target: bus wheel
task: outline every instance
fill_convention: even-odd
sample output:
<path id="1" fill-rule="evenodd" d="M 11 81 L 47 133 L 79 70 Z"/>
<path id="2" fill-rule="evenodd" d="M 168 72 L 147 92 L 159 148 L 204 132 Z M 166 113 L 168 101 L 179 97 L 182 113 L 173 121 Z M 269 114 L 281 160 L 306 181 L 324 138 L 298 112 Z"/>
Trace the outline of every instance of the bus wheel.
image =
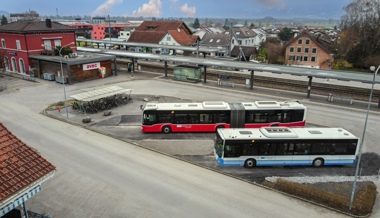
<path id="1" fill-rule="evenodd" d="M 164 126 L 162 130 L 163 133 L 170 133 L 171 132 L 171 128 L 168 126 Z"/>
<path id="2" fill-rule="evenodd" d="M 324 160 L 322 158 L 318 158 L 313 161 L 313 166 L 316 167 L 320 167 L 324 165 Z"/>
<path id="3" fill-rule="evenodd" d="M 256 160 L 254 159 L 247 159 L 244 164 L 244 167 L 247 168 L 254 168 L 256 165 Z"/>

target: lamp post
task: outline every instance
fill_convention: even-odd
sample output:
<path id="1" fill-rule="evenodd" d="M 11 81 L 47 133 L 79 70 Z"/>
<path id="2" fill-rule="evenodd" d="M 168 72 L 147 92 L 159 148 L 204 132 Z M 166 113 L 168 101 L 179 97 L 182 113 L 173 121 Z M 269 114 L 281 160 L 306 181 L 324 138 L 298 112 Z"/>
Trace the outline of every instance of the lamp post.
<path id="1" fill-rule="evenodd" d="M 367 124 L 370 107 L 372 99 L 372 95 L 373 93 L 376 76 L 380 68 L 380 66 L 376 69 L 375 66 L 371 66 L 369 70 L 374 71 L 372 86 L 368 103 L 368 107 L 367 109 L 364 127 L 362 136 L 359 148 L 358 155 L 358 159 L 356 167 L 355 175 L 354 180 L 353 187 L 350 200 L 349 211 L 350 209 L 351 211 L 354 198 L 356 186 L 360 165 L 362 149 L 364 142 L 365 135 L 366 131 Z"/>
<path id="2" fill-rule="evenodd" d="M 61 81 L 63 85 L 64 95 L 64 105 L 66 112 L 67 119 L 69 119 L 68 111 L 68 107 L 66 105 L 66 94 L 64 77 L 62 61 L 62 56 L 61 52 L 63 48 L 69 45 L 74 44 L 74 42 L 70 42 L 70 43 L 63 46 L 62 45 L 60 49 L 59 50 L 60 59 L 61 75 L 61 80 L 63 81 Z"/>

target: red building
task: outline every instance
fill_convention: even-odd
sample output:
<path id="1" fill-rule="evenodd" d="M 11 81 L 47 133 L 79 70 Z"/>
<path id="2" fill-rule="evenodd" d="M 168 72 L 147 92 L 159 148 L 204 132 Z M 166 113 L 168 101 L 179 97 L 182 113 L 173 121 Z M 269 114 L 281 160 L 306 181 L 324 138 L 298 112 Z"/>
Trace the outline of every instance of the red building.
<path id="1" fill-rule="evenodd" d="M 1 42 L 0 51 L 0 57 L 5 70 L 23 74 L 29 74 L 31 65 L 31 61 L 28 57 L 31 55 L 38 55 L 45 50 L 53 50 L 58 46 L 64 46 L 69 44 L 74 53 L 76 50 L 76 42 L 75 33 L 76 29 L 47 19 L 46 21 L 19 21 L 0 26 L 0 38 Z M 73 45 L 69 43 L 74 42 Z"/>

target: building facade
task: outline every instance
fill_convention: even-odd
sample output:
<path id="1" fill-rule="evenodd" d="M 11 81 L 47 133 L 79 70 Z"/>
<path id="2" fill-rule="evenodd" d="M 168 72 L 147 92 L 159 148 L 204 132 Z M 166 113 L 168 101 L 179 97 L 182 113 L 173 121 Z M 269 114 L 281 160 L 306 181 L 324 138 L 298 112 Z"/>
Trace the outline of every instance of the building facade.
<path id="1" fill-rule="evenodd" d="M 298 36 L 291 40 L 284 46 L 285 52 L 285 64 L 292 66 L 296 66 L 316 68 L 323 69 L 331 69 L 332 64 L 334 60 L 334 57 L 330 51 L 321 44 L 308 32 L 304 31 L 299 34 Z"/>
<path id="2" fill-rule="evenodd" d="M 75 52 L 76 50 L 75 41 L 75 29 L 47 19 L 46 21 L 20 21 L 0 26 L 0 41 L 1 39 L 0 55 L 4 70 L 22 74 L 30 74 L 31 62 L 28 55 L 37 55 L 44 51 L 53 51 L 58 46 L 70 45 L 70 48 Z"/>

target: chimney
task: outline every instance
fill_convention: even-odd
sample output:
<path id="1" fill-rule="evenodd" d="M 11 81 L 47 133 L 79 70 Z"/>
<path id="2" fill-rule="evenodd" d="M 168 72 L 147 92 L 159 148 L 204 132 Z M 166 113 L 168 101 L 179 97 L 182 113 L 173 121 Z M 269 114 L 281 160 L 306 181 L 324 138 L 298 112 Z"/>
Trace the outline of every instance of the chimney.
<path id="1" fill-rule="evenodd" d="M 51 19 L 46 19 L 46 27 L 51 28 L 52 28 L 52 24 Z"/>

